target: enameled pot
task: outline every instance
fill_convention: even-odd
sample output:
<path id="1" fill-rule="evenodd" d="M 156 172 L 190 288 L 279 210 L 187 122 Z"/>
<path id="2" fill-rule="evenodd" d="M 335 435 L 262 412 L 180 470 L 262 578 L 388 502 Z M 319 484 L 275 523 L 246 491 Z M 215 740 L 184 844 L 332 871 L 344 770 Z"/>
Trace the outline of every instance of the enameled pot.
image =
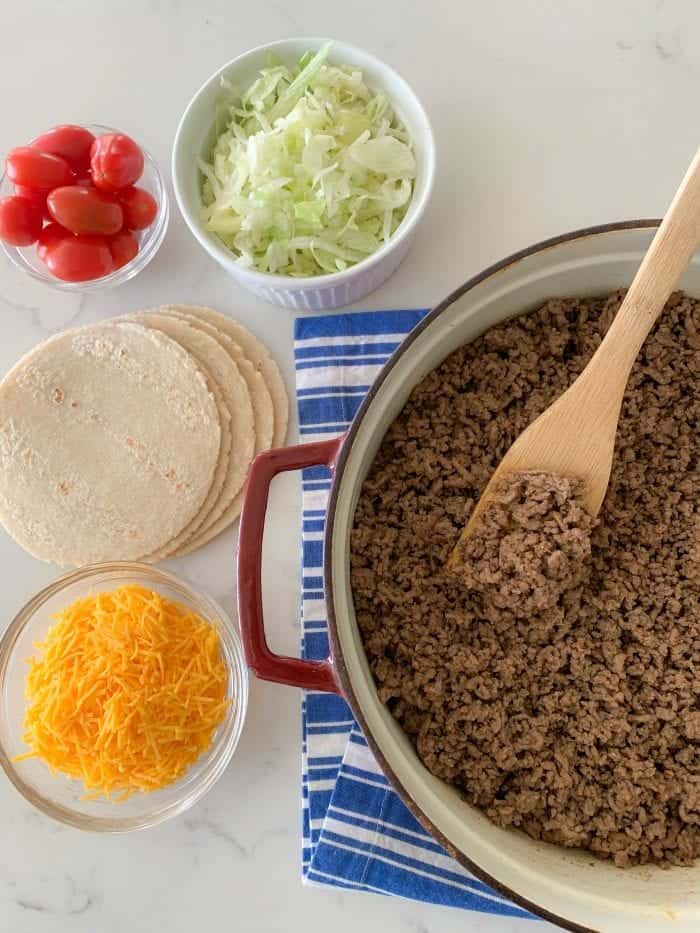
<path id="1" fill-rule="evenodd" d="M 421 823 L 468 869 L 518 903 L 566 929 L 610 933 L 689 933 L 700 930 L 700 866 L 664 870 L 651 866 L 621 870 L 584 852 L 538 842 L 518 831 L 500 829 L 462 799 L 457 790 L 431 775 L 420 761 L 412 745 L 377 696 L 356 623 L 349 577 L 349 539 L 360 488 L 386 431 L 404 405 L 413 387 L 451 352 L 506 318 L 531 310 L 553 296 L 597 296 L 629 284 L 651 240 L 657 221 L 644 220 L 585 229 L 541 243 L 506 259 L 467 282 L 428 315 L 387 362 L 347 433 L 338 439 L 271 451 L 257 458 L 250 473 L 241 521 L 238 562 L 239 614 L 248 665 L 262 678 L 314 690 L 339 692 L 346 698 L 385 774 Z M 324 572 L 331 654 L 326 661 L 306 661 L 274 655 L 266 643 L 263 625 L 260 570 L 262 538 L 269 483 L 275 474 L 316 464 L 327 464 L 333 473 L 324 546 Z M 700 256 L 694 260 L 680 285 L 691 294 L 700 297 Z"/>

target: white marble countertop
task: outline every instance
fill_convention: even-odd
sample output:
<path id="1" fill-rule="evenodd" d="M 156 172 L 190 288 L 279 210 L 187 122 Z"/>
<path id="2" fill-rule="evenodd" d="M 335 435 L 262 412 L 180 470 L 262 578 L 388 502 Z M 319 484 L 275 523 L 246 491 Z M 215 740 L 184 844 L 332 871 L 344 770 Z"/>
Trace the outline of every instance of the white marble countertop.
<path id="1" fill-rule="evenodd" d="M 696 119 L 700 81 L 700 6 L 696 0 L 493 0 L 489 3 L 436 0 L 420 5 L 398 0 L 359 0 L 343 5 L 320 0 L 244 3 L 239 0 L 157 0 L 117 3 L 100 0 L 27 0 L 3 8 L 3 49 L 0 66 L 3 99 L 0 153 L 59 122 L 103 122 L 134 134 L 167 170 L 175 124 L 192 93 L 217 66 L 253 45 L 295 34 L 328 34 L 365 47 L 389 61 L 413 84 L 431 115 L 440 149 L 436 193 L 414 249 L 395 277 L 364 303 L 365 307 L 412 307 L 433 303 L 487 264 L 539 239 L 588 224 L 661 214 L 699 140 Z M 361 928 L 396 933 L 448 933 L 459 930 L 517 933 L 529 927 L 526 921 L 509 921 L 379 897 L 302 888 L 300 880 L 299 699 L 293 690 L 253 681 L 247 725 L 233 764 L 211 794 L 188 814 L 154 830 L 124 837 L 97 837 L 66 829 L 31 810 L 3 777 L 0 783 L 0 930 L 9 933 L 122 933 L 310 930 L 352 933 Z M 0 372 L 4 373 L 19 355 L 58 329 L 165 302 L 196 302 L 231 312 L 263 338 L 280 361 L 292 395 L 292 314 L 247 297 L 196 245 L 175 211 L 166 241 L 157 258 L 139 278 L 114 292 L 80 298 L 52 291 L 0 261 Z M 275 646 L 293 652 L 298 644 L 299 478 L 289 475 L 275 485 L 266 541 L 266 620 Z M 0 532 L 0 629 L 26 599 L 58 572 L 31 559 Z M 234 533 L 195 554 L 171 566 L 232 609 L 234 586 Z"/>

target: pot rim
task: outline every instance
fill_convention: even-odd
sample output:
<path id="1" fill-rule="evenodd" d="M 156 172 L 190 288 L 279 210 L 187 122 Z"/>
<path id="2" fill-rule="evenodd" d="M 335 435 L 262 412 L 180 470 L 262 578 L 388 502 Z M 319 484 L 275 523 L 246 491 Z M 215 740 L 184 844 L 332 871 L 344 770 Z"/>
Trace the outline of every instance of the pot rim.
<path id="1" fill-rule="evenodd" d="M 328 502 L 324 543 L 323 574 L 327 612 L 326 616 L 333 669 L 340 689 L 362 731 L 371 750 L 393 788 L 418 822 L 465 868 L 475 876 L 521 907 L 573 933 L 599 933 L 592 928 L 580 925 L 551 912 L 520 895 L 475 864 L 467 855 L 456 849 L 408 793 L 371 732 L 356 697 L 350 675 L 344 659 L 338 633 L 334 599 L 334 584 L 331 555 L 331 543 L 334 533 L 338 495 L 350 450 L 364 418 L 380 389 L 400 358 L 407 352 L 422 333 L 451 305 L 476 286 L 507 268 L 533 255 L 571 241 L 622 230 L 654 228 L 660 224 L 660 219 L 646 218 L 585 227 L 543 240 L 510 255 L 470 278 L 434 307 L 406 337 L 385 364 L 363 400 L 344 437 L 335 464 Z"/>

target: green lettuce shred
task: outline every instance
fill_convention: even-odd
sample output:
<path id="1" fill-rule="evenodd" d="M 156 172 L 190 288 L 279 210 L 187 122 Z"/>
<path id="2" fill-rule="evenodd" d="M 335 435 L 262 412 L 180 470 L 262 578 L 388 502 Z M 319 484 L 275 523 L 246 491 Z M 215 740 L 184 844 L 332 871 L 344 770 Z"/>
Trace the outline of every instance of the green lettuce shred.
<path id="1" fill-rule="evenodd" d="M 216 141 L 207 160 L 200 159 L 203 222 L 245 266 L 264 272 L 300 277 L 339 272 L 372 254 L 397 231 L 412 197 L 416 166 L 412 142 L 385 95 L 369 89 L 359 68 L 331 64 L 328 59 L 332 43 L 327 41 L 315 54 L 307 52 L 293 69 L 272 61 L 242 94 L 234 94 L 229 87 L 216 112 Z"/>

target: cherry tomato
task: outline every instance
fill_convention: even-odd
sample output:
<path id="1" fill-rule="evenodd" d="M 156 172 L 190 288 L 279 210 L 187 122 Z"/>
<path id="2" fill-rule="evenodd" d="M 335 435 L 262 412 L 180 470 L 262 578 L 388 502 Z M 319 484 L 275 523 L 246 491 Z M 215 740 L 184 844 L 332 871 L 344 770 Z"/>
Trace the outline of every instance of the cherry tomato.
<path id="1" fill-rule="evenodd" d="M 122 206 L 124 213 L 124 227 L 133 230 L 141 230 L 151 225 L 155 219 L 158 211 L 158 204 L 150 193 L 138 187 L 128 187 L 118 193 L 118 199 Z"/>
<path id="2" fill-rule="evenodd" d="M 51 218 L 75 234 L 89 234 L 112 235 L 119 231 L 123 224 L 123 211 L 121 205 L 109 195 L 95 188 L 83 187 L 73 185 L 53 189 L 48 196 L 47 204 Z"/>
<path id="3" fill-rule="evenodd" d="M 30 144 L 32 148 L 61 157 L 66 160 L 73 170 L 77 172 L 83 172 L 89 167 L 90 159 L 90 149 L 96 137 L 86 129 L 77 125 L 61 125 L 55 127 L 33 140 Z"/>
<path id="4" fill-rule="evenodd" d="M 130 262 L 137 254 L 139 249 L 139 245 L 138 241 L 132 232 L 128 230 L 124 230 L 109 238 L 109 247 L 114 263 L 114 268 L 118 269 Z"/>
<path id="5" fill-rule="evenodd" d="M 55 222 L 52 222 L 43 227 L 39 236 L 36 249 L 38 257 L 45 263 L 48 257 L 48 253 L 59 241 L 73 236 L 70 231 Z"/>
<path id="6" fill-rule="evenodd" d="M 131 138 L 121 133 L 107 133 L 97 138 L 91 146 L 90 163 L 94 185 L 104 190 L 114 191 L 134 184 L 143 173 L 144 159 L 141 150 Z"/>
<path id="7" fill-rule="evenodd" d="M 85 281 L 102 277 L 113 270 L 114 265 L 107 240 L 101 236 L 70 236 L 60 240 L 47 250 L 46 264 L 53 275 L 62 280 L 69 281 Z"/>
<path id="8" fill-rule="evenodd" d="M 18 196 L 9 196 L 0 200 L 0 239 L 14 246 L 28 246 L 36 241 L 42 229 L 42 212 L 32 201 Z"/>
<path id="9" fill-rule="evenodd" d="M 24 198 L 32 202 L 41 211 L 44 218 L 49 219 L 48 209 L 46 203 L 47 191 L 28 187 L 28 186 L 15 184 L 14 191 L 17 196 Z"/>
<path id="10" fill-rule="evenodd" d="M 7 157 L 6 162 L 7 173 L 9 180 L 16 184 L 46 190 L 56 187 L 70 184 L 73 178 L 73 174 L 67 162 L 59 156 L 53 155 L 28 146 L 12 149 Z"/>

